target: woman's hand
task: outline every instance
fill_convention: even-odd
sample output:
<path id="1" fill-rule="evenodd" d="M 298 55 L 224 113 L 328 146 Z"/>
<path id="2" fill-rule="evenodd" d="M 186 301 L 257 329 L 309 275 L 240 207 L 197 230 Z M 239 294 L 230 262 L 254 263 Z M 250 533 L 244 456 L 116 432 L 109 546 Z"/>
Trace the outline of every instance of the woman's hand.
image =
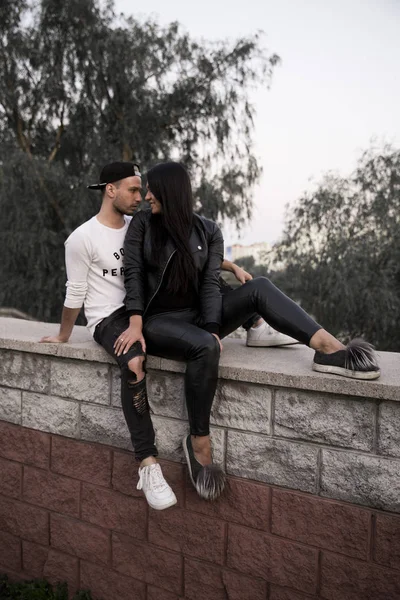
<path id="1" fill-rule="evenodd" d="M 238 281 L 242 284 L 253 279 L 252 275 L 237 265 L 233 263 L 232 266 L 232 271 Z"/>
<path id="2" fill-rule="evenodd" d="M 122 354 L 126 354 L 134 343 L 138 341 L 140 342 L 144 353 L 146 353 L 146 344 L 143 335 L 141 326 L 134 325 L 130 325 L 127 329 L 120 334 L 116 341 L 114 345 L 114 349 L 117 356 L 119 356 Z"/>
<path id="3" fill-rule="evenodd" d="M 217 334 L 213 333 L 212 335 L 216 338 L 219 344 L 220 350 L 221 354 L 223 350 L 223 346 L 219 337 Z"/>

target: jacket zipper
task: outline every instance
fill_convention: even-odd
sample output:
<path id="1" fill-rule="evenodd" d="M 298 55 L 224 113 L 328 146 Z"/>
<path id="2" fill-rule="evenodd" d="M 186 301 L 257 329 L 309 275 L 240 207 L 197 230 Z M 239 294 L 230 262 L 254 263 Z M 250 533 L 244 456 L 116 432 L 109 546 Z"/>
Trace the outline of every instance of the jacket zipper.
<path id="1" fill-rule="evenodd" d="M 175 248 L 171 254 L 168 259 L 163 270 L 161 278 L 158 286 L 156 290 L 147 305 L 145 310 L 143 314 L 143 318 L 144 317 L 151 303 L 158 292 L 160 288 L 167 268 L 173 255 L 175 254 L 176 250 Z"/>

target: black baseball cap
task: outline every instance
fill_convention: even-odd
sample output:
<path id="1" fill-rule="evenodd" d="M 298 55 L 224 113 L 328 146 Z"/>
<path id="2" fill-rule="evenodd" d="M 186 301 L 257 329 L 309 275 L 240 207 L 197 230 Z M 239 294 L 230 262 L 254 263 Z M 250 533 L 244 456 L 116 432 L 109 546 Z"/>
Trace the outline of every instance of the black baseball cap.
<path id="1" fill-rule="evenodd" d="M 136 163 L 120 161 L 107 164 L 103 168 L 100 175 L 100 183 L 88 185 L 88 189 L 97 190 L 103 189 L 108 183 L 112 183 L 128 177 L 135 176 L 141 177 L 140 168 Z"/>

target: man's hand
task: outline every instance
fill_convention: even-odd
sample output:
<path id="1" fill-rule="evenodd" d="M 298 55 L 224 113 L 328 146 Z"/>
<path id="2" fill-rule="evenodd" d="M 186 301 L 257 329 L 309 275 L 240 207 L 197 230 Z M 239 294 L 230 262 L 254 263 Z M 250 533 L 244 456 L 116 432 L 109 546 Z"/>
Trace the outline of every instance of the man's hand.
<path id="1" fill-rule="evenodd" d="M 223 346 L 219 337 L 217 334 L 213 333 L 212 335 L 216 338 L 219 344 L 220 350 L 221 354 L 223 350 Z"/>
<path id="2" fill-rule="evenodd" d="M 144 353 L 146 353 L 146 344 L 143 335 L 141 327 L 135 326 L 130 325 L 125 331 L 120 334 L 116 341 L 114 345 L 114 349 L 117 356 L 119 356 L 122 354 L 126 354 L 134 343 L 138 341 L 140 342 Z"/>
<path id="3" fill-rule="evenodd" d="M 66 343 L 68 340 L 69 339 L 59 335 L 56 336 L 46 336 L 40 339 L 40 343 Z"/>
<path id="4" fill-rule="evenodd" d="M 72 331 L 81 309 L 79 308 L 75 309 L 71 309 L 65 306 L 64 305 L 62 314 L 60 327 L 58 335 L 52 336 L 47 336 L 43 337 L 40 341 L 42 343 L 67 343 L 71 335 Z"/>
<path id="5" fill-rule="evenodd" d="M 232 264 L 232 271 L 238 281 L 242 284 L 253 279 L 252 275 L 247 272 L 236 264 Z"/>

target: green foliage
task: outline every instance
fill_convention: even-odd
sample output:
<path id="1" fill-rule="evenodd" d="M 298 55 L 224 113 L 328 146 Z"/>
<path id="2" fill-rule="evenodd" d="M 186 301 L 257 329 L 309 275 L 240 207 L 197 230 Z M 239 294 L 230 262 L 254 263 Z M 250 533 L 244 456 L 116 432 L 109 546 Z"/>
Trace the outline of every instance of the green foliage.
<path id="1" fill-rule="evenodd" d="M 260 169 L 253 153 L 252 135 L 254 110 L 248 99 L 249 89 L 257 85 L 268 85 L 278 57 L 265 52 L 260 34 L 230 42 L 207 43 L 194 41 L 176 22 L 162 28 L 152 19 L 141 21 L 114 14 L 112 2 L 105 3 L 98 0 L 3 0 L 0 7 L 0 206 L 1 213 L 0 245 L 3 261 L 0 279 L 0 305 L 13 306 L 44 320 L 58 320 L 64 292 L 63 242 L 70 232 L 96 212 L 101 198 L 85 189 L 87 184 L 97 180 L 100 167 L 110 160 L 139 160 L 144 171 L 156 162 L 169 158 L 182 160 L 192 172 L 197 211 L 214 219 L 232 218 L 239 226 L 251 213 L 252 186 L 259 179 Z"/>
<path id="2" fill-rule="evenodd" d="M 39 580 L 19 582 L 10 582 L 6 575 L 0 575 L 0 596 L 1 600 L 68 600 L 68 587 L 66 583 L 57 584 L 54 588 L 46 580 Z M 90 592 L 84 591 L 79 591 L 73 596 L 72 600 L 91 600 L 91 596 Z"/>
<path id="3" fill-rule="evenodd" d="M 264 276 L 268 276 L 268 270 L 267 266 L 255 263 L 255 260 L 253 256 L 248 256 L 235 260 L 236 264 L 240 266 L 254 277 Z"/>
<path id="4" fill-rule="evenodd" d="M 272 279 L 293 297 L 300 300 L 304 308 L 313 314 L 322 325 L 344 340 L 357 335 L 363 336 L 382 350 L 400 351 L 400 152 L 386 146 L 381 152 L 369 150 L 362 155 L 356 170 L 350 177 L 344 179 L 330 174 L 319 184 L 313 193 L 305 194 L 289 214 L 283 239 L 273 250 L 272 256 L 287 265 L 285 271 L 273 274 Z"/>

